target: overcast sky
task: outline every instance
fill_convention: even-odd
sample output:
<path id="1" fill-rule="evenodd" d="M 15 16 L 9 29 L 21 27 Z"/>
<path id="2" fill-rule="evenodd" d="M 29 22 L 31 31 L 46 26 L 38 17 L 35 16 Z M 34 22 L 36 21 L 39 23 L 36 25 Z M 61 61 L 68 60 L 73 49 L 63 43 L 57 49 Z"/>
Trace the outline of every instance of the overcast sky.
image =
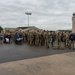
<path id="1" fill-rule="evenodd" d="M 72 27 L 72 15 L 75 11 L 75 0 L 0 0 L 0 26 L 5 27 L 12 27 L 25 26 L 29 26 L 27 25 L 28 23 L 28 18 L 26 14 L 25 16 L 25 12 L 30 12 L 33 14 L 30 17 L 30 26 L 35 26 L 42 29 L 50 30 L 65 29 L 71 29 Z"/>

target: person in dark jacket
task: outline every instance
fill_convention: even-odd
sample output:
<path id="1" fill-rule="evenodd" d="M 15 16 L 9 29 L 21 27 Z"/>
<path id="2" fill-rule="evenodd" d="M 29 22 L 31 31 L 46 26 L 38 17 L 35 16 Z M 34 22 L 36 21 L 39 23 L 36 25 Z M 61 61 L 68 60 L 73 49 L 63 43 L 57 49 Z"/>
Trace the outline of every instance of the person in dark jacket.
<path id="1" fill-rule="evenodd" d="M 69 46 L 70 50 L 72 47 L 74 50 L 74 41 L 75 37 L 74 33 L 71 33 L 69 36 L 70 43 Z"/>
<path id="2" fill-rule="evenodd" d="M 22 42 L 22 38 L 19 32 L 16 32 L 15 35 L 15 43 L 17 44 L 21 44 Z"/>

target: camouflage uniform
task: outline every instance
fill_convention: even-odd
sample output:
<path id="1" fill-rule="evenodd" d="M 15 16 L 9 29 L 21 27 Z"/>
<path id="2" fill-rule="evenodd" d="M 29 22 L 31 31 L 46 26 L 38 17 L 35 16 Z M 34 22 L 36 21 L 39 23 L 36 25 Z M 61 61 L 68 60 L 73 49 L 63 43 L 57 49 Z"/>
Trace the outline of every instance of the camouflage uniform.
<path id="1" fill-rule="evenodd" d="M 37 33 L 33 32 L 33 45 L 35 45 L 36 34 Z"/>
<path id="2" fill-rule="evenodd" d="M 66 48 L 66 36 L 64 32 L 63 37 L 63 41 Z"/>
<path id="3" fill-rule="evenodd" d="M 61 38 L 61 36 L 59 32 L 58 31 L 57 38 L 58 48 L 60 48 Z"/>
<path id="4" fill-rule="evenodd" d="M 15 41 L 14 34 L 12 31 L 11 36 L 11 40 L 12 38 L 11 42 Z"/>
<path id="5" fill-rule="evenodd" d="M 41 46 L 44 46 L 44 42 L 45 42 L 44 38 L 44 34 L 42 33 L 41 32 L 40 38 L 40 42 Z"/>
<path id="6" fill-rule="evenodd" d="M 31 45 L 33 45 L 33 33 L 31 31 L 29 36 L 30 44 Z"/>
<path id="7" fill-rule="evenodd" d="M 23 31 L 22 35 L 23 39 L 23 43 L 25 43 L 25 33 Z"/>
<path id="8" fill-rule="evenodd" d="M 27 43 L 27 32 L 25 32 L 24 35 L 25 36 L 24 39 L 25 43 Z"/>
<path id="9" fill-rule="evenodd" d="M 35 45 L 38 46 L 39 44 L 39 33 L 37 31 L 35 41 Z"/>
<path id="10" fill-rule="evenodd" d="M 70 33 L 66 32 L 66 45 L 69 46 L 69 34 Z"/>
<path id="11" fill-rule="evenodd" d="M 27 35 L 27 43 L 30 44 L 30 34 L 28 30 Z"/>
<path id="12" fill-rule="evenodd" d="M 45 37 L 45 44 L 48 49 L 49 47 L 50 36 L 48 32 L 48 30 Z"/>

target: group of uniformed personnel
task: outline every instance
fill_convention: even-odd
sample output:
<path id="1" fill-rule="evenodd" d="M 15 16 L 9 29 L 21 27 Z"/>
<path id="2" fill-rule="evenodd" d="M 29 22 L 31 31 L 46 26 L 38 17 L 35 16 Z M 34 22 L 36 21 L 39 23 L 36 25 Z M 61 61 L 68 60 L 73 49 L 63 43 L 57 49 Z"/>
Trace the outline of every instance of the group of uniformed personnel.
<path id="1" fill-rule="evenodd" d="M 48 49 L 49 47 L 50 32 L 48 31 L 43 31 L 41 32 L 37 31 L 35 32 L 29 31 L 25 32 L 23 32 L 22 37 L 23 35 L 23 40 L 24 42 L 29 44 L 30 46 L 34 45 L 39 46 L 39 45 L 44 46 L 45 44 Z"/>
<path id="2" fill-rule="evenodd" d="M 67 48 L 71 47 L 72 43 L 69 39 L 69 37 L 71 33 L 69 32 L 60 32 L 50 31 L 52 32 L 43 30 L 41 31 L 37 30 L 33 31 L 29 30 L 28 31 L 22 32 L 19 31 L 20 36 L 23 38 L 22 41 L 22 43 L 26 43 L 30 45 L 31 46 L 35 46 L 33 45 L 38 46 L 46 46 L 46 48 L 54 47 L 55 46 L 54 43 L 55 45 L 55 41 L 58 46 L 58 48 L 61 48 L 61 43 L 63 43 L 64 47 L 69 47 Z M 11 38 L 14 42 L 14 35 L 15 32 L 10 34 L 11 36 Z"/>
<path id="3" fill-rule="evenodd" d="M 70 43 L 69 45 L 70 41 L 69 38 L 70 32 L 55 32 L 45 31 L 45 30 L 41 32 L 38 30 L 36 31 L 31 31 L 23 32 L 22 36 L 23 34 L 23 42 L 27 43 L 31 46 L 35 45 L 38 46 L 46 46 L 47 48 L 54 47 L 54 43 L 57 41 L 58 48 L 62 47 L 60 45 L 62 42 L 64 46 L 65 47 L 69 47 Z"/>

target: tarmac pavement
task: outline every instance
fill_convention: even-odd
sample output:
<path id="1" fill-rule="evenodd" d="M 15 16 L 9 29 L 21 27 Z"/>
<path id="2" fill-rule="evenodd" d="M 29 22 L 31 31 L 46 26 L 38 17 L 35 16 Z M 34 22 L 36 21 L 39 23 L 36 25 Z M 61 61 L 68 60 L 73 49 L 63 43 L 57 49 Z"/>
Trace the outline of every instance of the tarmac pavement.
<path id="1" fill-rule="evenodd" d="M 25 45 L 18 45 L 20 46 L 13 44 L 2 44 L 4 45 L 0 45 L 0 75 L 75 75 L 75 50 L 71 50 L 67 49 L 63 50 L 46 49 L 45 47 L 35 47 L 24 44 Z"/>
<path id="2" fill-rule="evenodd" d="M 33 58 L 45 56 L 56 54 L 68 53 L 69 52 L 74 52 L 74 50 L 64 49 L 65 50 L 62 49 L 58 49 L 60 50 L 50 48 L 48 49 L 44 46 L 37 46 L 39 47 L 34 46 L 30 46 L 26 44 L 21 45 L 9 44 L 4 44 L 0 45 L 0 63 L 2 63 L 14 61 L 20 60 Z"/>
<path id="3" fill-rule="evenodd" d="M 0 75 L 75 75 L 75 58 L 73 57 L 68 56 L 65 54 L 54 54 L 56 55 L 51 55 L 42 57 L 29 59 L 17 61 L 5 63 L 1 63 L 0 66 Z M 75 55 L 75 52 L 74 53 Z"/>

